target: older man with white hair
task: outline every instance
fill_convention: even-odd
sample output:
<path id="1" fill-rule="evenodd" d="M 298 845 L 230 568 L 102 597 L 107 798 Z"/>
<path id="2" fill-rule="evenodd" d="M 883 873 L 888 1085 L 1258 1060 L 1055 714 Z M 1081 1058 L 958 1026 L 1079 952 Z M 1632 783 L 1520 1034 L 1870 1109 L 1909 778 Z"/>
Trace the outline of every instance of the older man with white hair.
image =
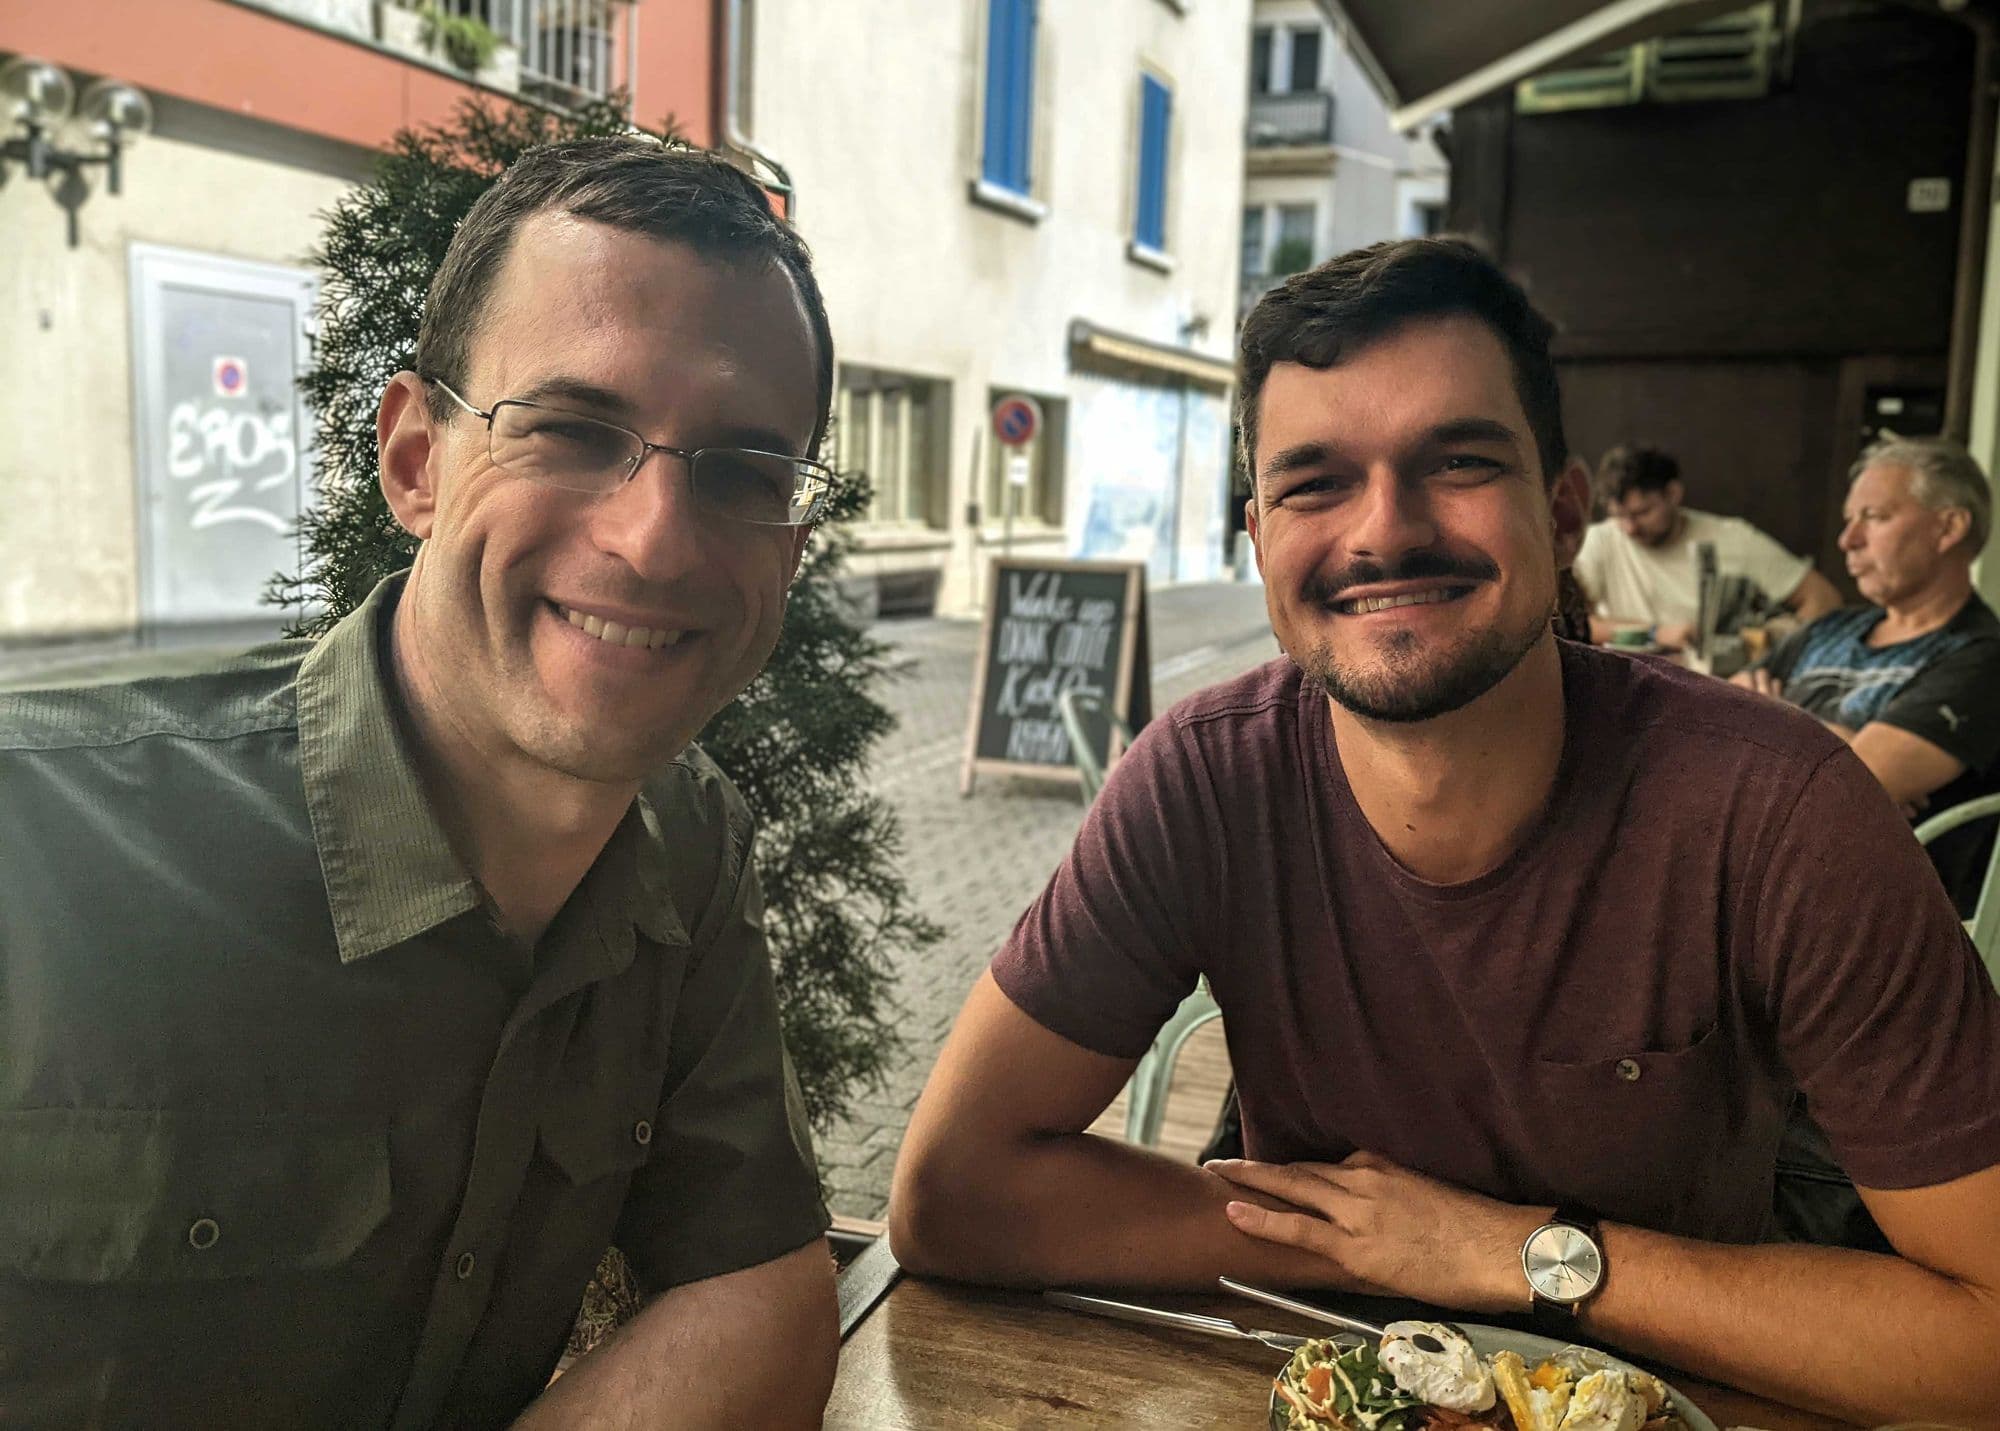
<path id="1" fill-rule="evenodd" d="M 1991 500 L 1987 477 L 1961 445 L 1941 439 L 1890 438 L 1868 448 L 1853 469 L 1839 544 L 1866 604 L 1826 614 L 1781 643 L 1765 662 L 1734 680 L 1800 706 L 1845 739 L 1897 802 L 1913 815 L 2000 789 L 2000 621 L 1972 588 L 1971 566 L 1990 534 Z M 1973 826 L 1943 837 L 1931 847 L 1940 875 L 1965 914 L 1977 896 L 1992 838 L 1990 827 Z"/>

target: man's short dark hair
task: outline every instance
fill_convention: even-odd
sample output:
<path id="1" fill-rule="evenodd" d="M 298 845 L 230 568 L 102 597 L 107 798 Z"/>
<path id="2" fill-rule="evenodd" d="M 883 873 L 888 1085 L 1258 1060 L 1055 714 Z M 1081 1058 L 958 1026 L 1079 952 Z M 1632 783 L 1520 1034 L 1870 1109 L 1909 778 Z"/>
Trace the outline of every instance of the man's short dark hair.
<path id="1" fill-rule="evenodd" d="M 1619 446 L 1608 451 L 1600 462 L 1595 485 L 1601 500 L 1612 503 L 1621 502 L 1634 492 L 1663 492 L 1669 484 L 1680 480 L 1677 459 L 1662 449 L 1642 446 Z"/>
<path id="2" fill-rule="evenodd" d="M 772 211 L 765 193 L 747 174 L 712 152 L 637 135 L 586 138 L 543 146 L 526 152 L 476 201 L 456 230 L 426 297 L 416 357 L 417 373 L 462 389 L 472 343 L 515 235 L 525 221 L 542 212 L 560 212 L 657 239 L 685 244 L 706 260 L 733 265 L 776 264 L 792 278 L 812 328 L 818 367 L 817 417 L 808 456 L 816 456 L 829 422 L 835 361 L 830 327 L 807 247 L 795 230 Z M 432 388 L 433 413 L 442 420 L 453 410 L 448 397 Z"/>
<path id="3" fill-rule="evenodd" d="M 1547 349 L 1554 327 L 1531 305 L 1524 291 L 1472 243 L 1456 238 L 1414 238 L 1380 243 L 1345 254 L 1296 275 L 1264 295 L 1244 323 L 1240 340 L 1238 415 L 1244 464 L 1254 492 L 1259 399 L 1273 365 L 1283 361 L 1324 369 L 1413 320 L 1467 315 L 1484 323 L 1503 344 L 1512 365 L 1517 396 L 1536 443 L 1545 478 L 1552 480 L 1568 461 L 1557 378 Z"/>

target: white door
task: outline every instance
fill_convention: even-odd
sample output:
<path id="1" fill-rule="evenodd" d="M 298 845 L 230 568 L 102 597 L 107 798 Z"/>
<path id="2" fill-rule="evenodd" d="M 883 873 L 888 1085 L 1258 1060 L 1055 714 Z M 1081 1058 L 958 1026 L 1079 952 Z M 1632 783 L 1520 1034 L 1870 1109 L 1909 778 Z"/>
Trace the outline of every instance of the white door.
<path id="1" fill-rule="evenodd" d="M 311 491 L 307 418 L 296 380 L 307 358 L 317 279 L 310 271 L 135 243 L 130 255 L 135 383 L 134 417 L 141 542 L 142 633 L 151 642 L 256 639 L 273 634 L 290 613 L 265 604 L 262 593 L 275 574 L 297 575 L 302 559 L 295 527 Z"/>

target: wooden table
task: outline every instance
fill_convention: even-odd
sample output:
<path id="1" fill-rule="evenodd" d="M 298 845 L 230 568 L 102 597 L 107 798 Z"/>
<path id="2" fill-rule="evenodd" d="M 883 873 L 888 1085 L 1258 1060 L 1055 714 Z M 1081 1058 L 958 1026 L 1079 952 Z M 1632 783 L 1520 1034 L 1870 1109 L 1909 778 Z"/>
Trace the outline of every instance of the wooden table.
<path id="1" fill-rule="evenodd" d="M 845 1341 L 825 1426 L 880 1431 L 943 1431 L 947 1428 L 1143 1427 L 1256 1431 L 1265 1426 L 1269 1384 L 1285 1357 L 1260 1345 L 1113 1321 L 1053 1308 L 1032 1295 L 964 1288 L 904 1277 L 856 1323 Z M 1672 1383 L 1722 1427 L 1749 1426 L 1768 1431 L 1836 1431 L 1842 1424 L 1683 1376 L 1673 1376 Z M 1146 1294 L 1148 1304 L 1216 1313 L 1279 1331 L 1321 1331 L 1271 1310 L 1245 1319 L 1246 1303 Z"/>

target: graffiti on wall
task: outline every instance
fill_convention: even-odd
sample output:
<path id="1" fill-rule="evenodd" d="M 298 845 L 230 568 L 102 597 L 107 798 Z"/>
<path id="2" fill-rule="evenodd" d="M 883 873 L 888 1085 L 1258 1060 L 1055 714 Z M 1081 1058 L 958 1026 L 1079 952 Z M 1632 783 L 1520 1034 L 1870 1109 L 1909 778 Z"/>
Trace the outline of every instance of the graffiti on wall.
<path id="1" fill-rule="evenodd" d="M 188 525 L 196 531 L 237 521 L 260 525 L 282 534 L 289 530 L 297 510 L 298 459 L 293 416 L 289 411 L 267 413 L 246 409 L 225 399 L 221 401 L 186 400 L 176 404 L 169 415 L 167 465 L 169 475 L 184 486 Z"/>

